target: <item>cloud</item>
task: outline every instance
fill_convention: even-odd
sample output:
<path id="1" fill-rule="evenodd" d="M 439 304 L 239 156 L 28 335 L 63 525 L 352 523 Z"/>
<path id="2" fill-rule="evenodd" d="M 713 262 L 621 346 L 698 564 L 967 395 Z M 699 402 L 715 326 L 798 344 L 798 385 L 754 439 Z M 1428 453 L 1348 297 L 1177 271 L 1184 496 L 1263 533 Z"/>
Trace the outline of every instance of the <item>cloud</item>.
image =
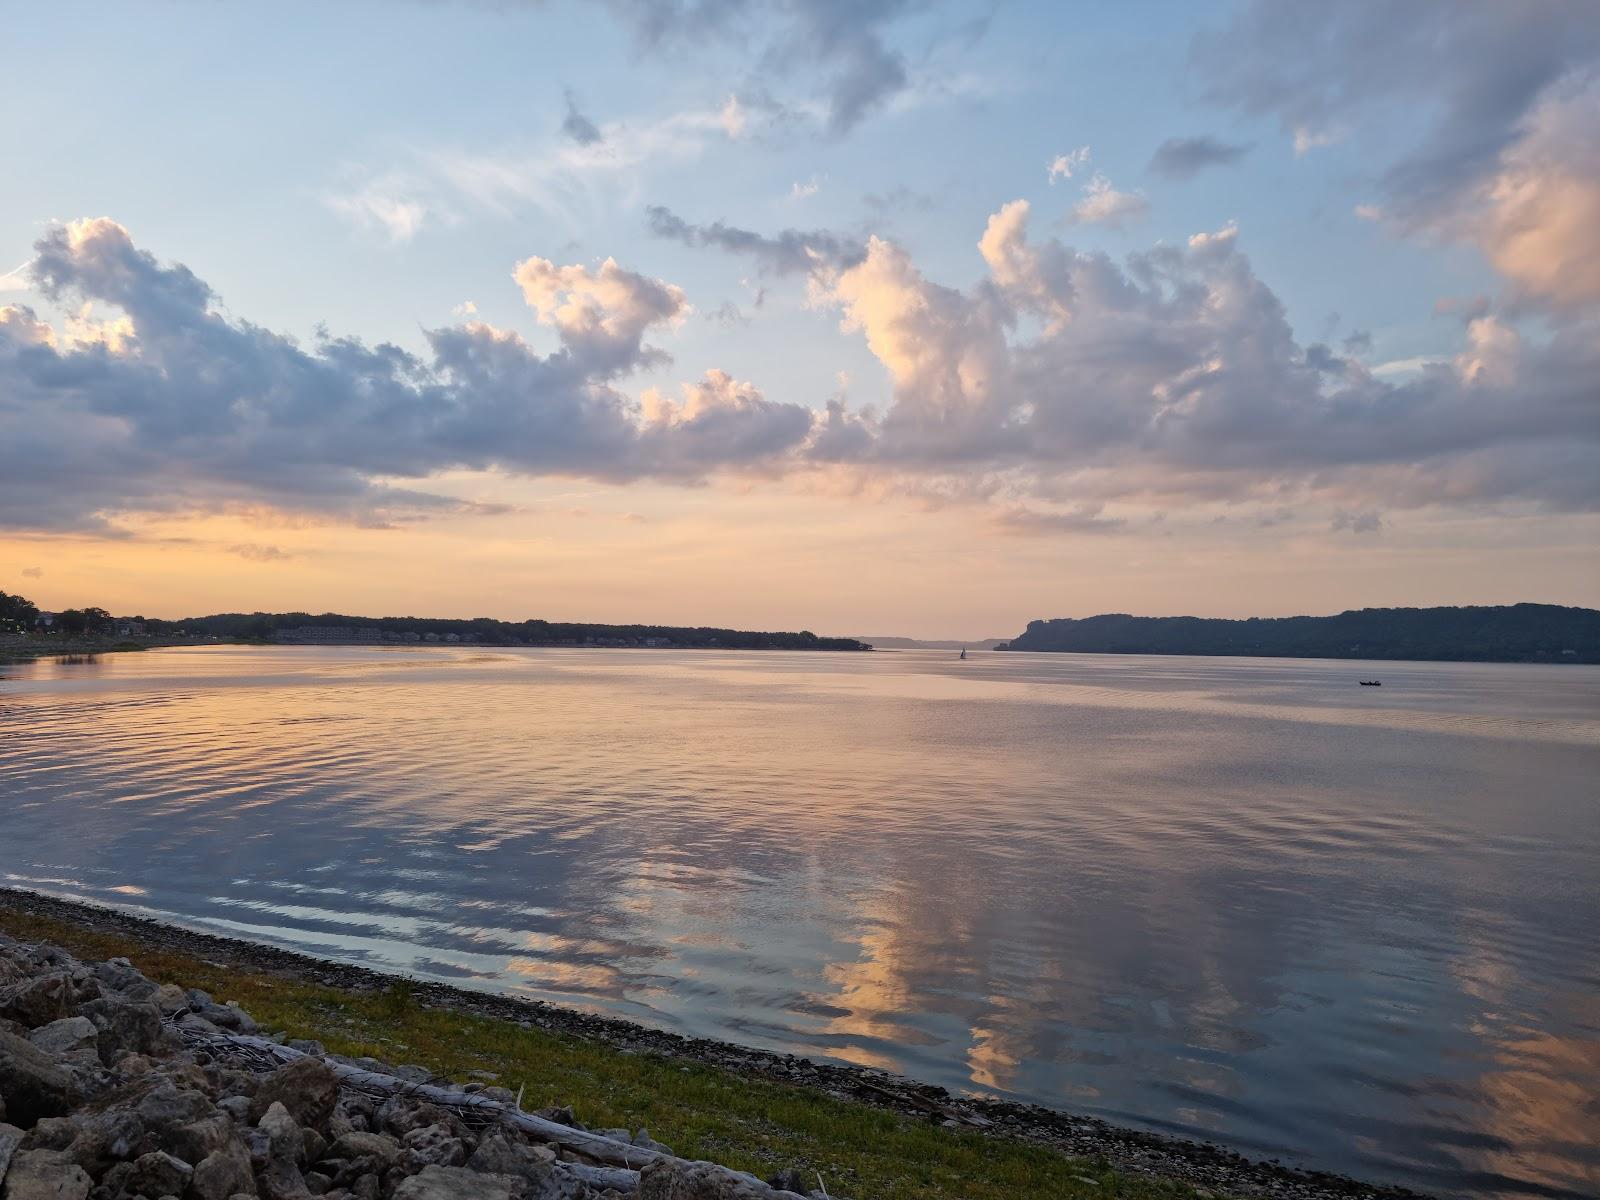
<path id="1" fill-rule="evenodd" d="M 564 93 L 566 112 L 561 127 L 563 133 L 581 146 L 589 146 L 603 140 L 603 135 L 599 127 L 579 110 L 575 95 L 569 87 Z"/>
<path id="2" fill-rule="evenodd" d="M 185 266 L 161 264 L 114 221 L 102 218 L 54 228 L 38 241 L 30 272 L 35 288 L 53 303 L 99 302 L 121 309 L 129 332 L 120 342 L 76 343 L 28 307 L 0 307 L 0 513 L 11 528 L 109 530 L 120 513 L 263 509 L 375 525 L 498 509 L 433 493 L 418 484 L 439 471 L 465 469 L 623 481 L 647 477 L 692 484 L 719 469 L 762 469 L 756 457 L 796 450 L 810 431 L 810 409 L 771 402 L 731 382 L 688 401 L 673 421 L 646 420 L 614 381 L 631 371 L 667 360 L 647 339 L 688 312 L 682 290 L 605 261 L 597 267 L 563 266 L 533 257 L 517 265 L 515 279 L 539 320 L 554 332 L 558 348 L 541 355 L 514 333 L 476 322 L 425 331 L 431 353 L 423 358 L 393 346 L 322 334 L 309 350 L 262 327 L 222 316 L 211 288 Z"/>
<path id="3" fill-rule="evenodd" d="M 929 212 L 938 206 L 933 196 L 918 192 L 904 185 L 897 185 L 881 193 L 866 193 L 862 199 L 867 208 L 880 217 L 888 216 L 900 212 Z"/>
<path id="4" fill-rule="evenodd" d="M 1017 533 L 1111 531 L 1125 506 L 1243 505 L 1262 512 L 1314 506 L 1350 532 L 1369 530 L 1377 514 L 1429 506 L 1517 505 L 1533 511 L 1600 509 L 1594 380 L 1600 377 L 1600 319 L 1572 316 L 1537 335 L 1482 307 L 1463 311 L 1459 353 L 1389 375 L 1327 345 L 1297 341 L 1279 298 L 1254 272 L 1233 225 L 1116 258 L 1029 235 L 1030 205 L 1019 199 L 993 214 L 977 243 L 984 276 L 964 289 L 932 280 L 906 248 L 881 237 L 847 249 L 818 235 L 689 225 L 661 209 L 670 237 L 752 256 L 774 273 L 803 273 L 810 302 L 832 307 L 888 374 L 885 403 L 853 409 L 841 389 L 821 411 L 768 398 L 759 384 L 712 367 L 684 385 L 631 398 L 619 388 L 628 374 L 669 361 L 660 339 L 691 312 L 682 289 L 615 263 L 565 264 L 534 256 L 516 265 L 513 278 L 554 348 L 538 352 L 516 333 L 477 320 L 427 331 L 425 354 L 322 333 L 309 346 L 223 313 L 213 289 L 185 266 L 160 263 L 106 218 L 53 229 L 38 241 L 28 277 L 45 301 L 73 314 L 92 302 L 121 314 L 83 334 L 19 305 L 0 308 L 0 513 L 9 528 L 115 531 L 120 514 L 231 511 L 284 523 L 340 521 L 377 526 L 505 509 L 439 494 L 428 481 L 446 470 L 696 485 L 724 474 L 813 476 L 869 494 L 988 506 L 998 527 Z"/>
<path id="5" fill-rule="evenodd" d="M 513 274 L 527 303 L 543 323 L 557 328 L 562 345 L 585 363 L 585 375 L 607 377 L 666 360 L 663 352 L 644 346 L 643 337 L 652 327 L 679 322 L 689 309 L 684 292 L 675 286 L 628 271 L 609 258 L 595 271 L 582 266 L 558 266 L 546 258 L 532 257 L 518 264 Z"/>
<path id="6" fill-rule="evenodd" d="M 724 371 L 712 369 L 700 382 L 682 385 L 682 400 L 676 402 L 657 391 L 647 391 L 642 398 L 644 421 L 642 437 L 650 457 L 665 468 L 693 477 L 729 462 L 754 463 L 779 460 L 783 454 L 800 446 L 810 434 L 813 414 L 805 407 L 768 401 L 753 384 L 736 380 Z"/>
<path id="7" fill-rule="evenodd" d="M 828 132 L 844 134 L 909 88 L 911 81 L 906 57 L 889 40 L 895 22 L 922 7 L 911 0 L 789 0 L 781 5 L 768 5 L 749 0 L 610 0 L 611 11 L 633 32 L 641 51 L 657 55 L 676 55 L 711 44 L 755 47 L 755 72 L 758 77 L 798 77 L 814 83 Z M 968 39 L 981 35 L 981 27 L 967 26 Z"/>
<path id="8" fill-rule="evenodd" d="M 21 570 L 20 574 L 25 578 L 32 578 L 37 579 L 43 577 L 44 573 L 43 569 L 39 567 L 29 567 Z"/>
<path id="9" fill-rule="evenodd" d="M 366 182 L 354 192 L 330 195 L 324 198 L 325 205 L 360 228 L 382 233 L 393 243 L 407 242 L 414 238 L 429 217 L 429 206 L 422 200 L 409 192 L 415 186 L 393 175 Z"/>
<path id="10" fill-rule="evenodd" d="M 1003 509 L 994 516 L 993 522 L 1002 532 L 1026 536 L 1043 536 L 1086 533 L 1101 534 L 1118 532 L 1126 526 L 1123 519 L 1103 516 L 1103 504 L 1086 504 L 1070 510 L 1046 510 L 1018 507 Z"/>
<path id="11" fill-rule="evenodd" d="M 1089 159 L 1091 151 L 1087 144 L 1075 150 L 1055 157 L 1048 166 L 1047 171 L 1048 180 L 1052 185 L 1059 180 L 1070 179 L 1076 170 L 1086 164 Z"/>
<path id="12" fill-rule="evenodd" d="M 1371 130 L 1392 137 L 1394 111 L 1416 113 L 1420 133 L 1376 175 L 1383 204 L 1366 206 L 1402 233 L 1475 242 L 1525 301 L 1566 309 L 1600 303 L 1600 221 L 1600 178 L 1594 166 L 1600 157 L 1600 27 L 1591 0 L 1547 0 L 1533 5 L 1491 0 L 1416 0 L 1403 4 L 1358 3 L 1305 7 L 1250 0 L 1228 26 L 1196 39 L 1194 57 L 1211 99 L 1254 115 L 1275 117 L 1299 153 L 1341 134 Z M 1561 270 L 1563 253 L 1576 261 L 1576 270 Z"/>
<path id="13" fill-rule="evenodd" d="M 1119 192 L 1103 174 L 1096 173 L 1084 190 L 1083 197 L 1073 208 L 1067 218 L 1069 223 L 1098 224 L 1119 230 L 1129 221 L 1143 216 L 1148 211 L 1149 203 L 1142 192 Z"/>
<path id="14" fill-rule="evenodd" d="M 1254 146 L 1250 143 L 1226 143 L 1209 135 L 1167 138 L 1156 150 L 1149 165 L 1150 170 L 1170 178 L 1187 179 L 1208 168 L 1232 165 L 1244 157 Z"/>
<path id="15" fill-rule="evenodd" d="M 764 235 L 717 221 L 708 225 L 692 224 L 665 207 L 653 206 L 646 210 L 649 228 L 655 236 L 677 241 L 692 247 L 708 247 L 754 258 L 764 271 L 779 275 L 811 272 L 819 265 L 846 266 L 864 257 L 865 249 L 860 240 L 851 236 L 824 230 L 784 230 L 775 235 Z"/>
<path id="16" fill-rule="evenodd" d="M 1330 523 L 1330 530 L 1334 532 L 1346 531 L 1356 534 L 1381 532 L 1384 524 L 1380 513 L 1375 510 L 1370 510 L 1353 512 L 1338 510 L 1334 514 Z"/>
<path id="17" fill-rule="evenodd" d="M 249 561 L 265 564 L 291 560 L 294 556 L 273 545 L 259 544 L 236 544 L 228 547 L 228 552 Z"/>
<path id="18" fill-rule="evenodd" d="M 1029 495 L 1075 506 L 1124 498 L 1153 503 L 1317 500 L 1349 511 L 1516 500 L 1559 510 L 1600 508 L 1600 479 L 1591 468 L 1600 440 L 1592 380 L 1600 375 L 1600 338 L 1595 324 L 1569 323 L 1535 344 L 1492 315 L 1474 318 L 1455 360 L 1424 365 L 1402 382 L 1386 382 L 1353 358 L 1296 342 L 1279 299 L 1255 274 L 1233 227 L 1130 255 L 1122 266 L 1105 255 L 1027 239 L 1028 204 L 1017 200 L 993 216 L 979 246 L 990 272 L 973 290 L 959 291 L 928 280 L 903 248 L 875 237 L 860 264 L 827 275 L 818 286 L 891 375 L 894 399 L 876 420 L 829 411 L 830 441 L 819 433 L 808 452 L 838 459 L 996 497 Z"/>
<path id="19" fill-rule="evenodd" d="M 531 209 L 574 226 L 584 225 L 615 188 L 631 194 L 645 171 L 655 165 L 691 163 L 702 157 L 710 146 L 744 135 L 750 120 L 742 109 L 716 108 L 693 108 L 637 120 L 614 120 L 597 127 L 599 138 L 575 139 L 569 131 L 524 147 L 487 150 L 451 146 L 407 149 L 401 162 L 371 172 L 353 171 L 324 197 L 323 204 L 360 230 L 382 233 L 395 243 L 407 242 L 430 225 L 452 225 L 474 216 L 512 217 Z"/>
<path id="20" fill-rule="evenodd" d="M 1494 266 L 1524 295 L 1567 309 L 1600 304 L 1600 77 L 1600 73 L 1554 87 L 1523 122 L 1520 139 L 1503 151 L 1496 169 L 1484 186 L 1480 205 L 1457 218 L 1454 226 L 1478 243 Z"/>
<path id="21" fill-rule="evenodd" d="M 29 283 L 24 271 L 29 264 L 25 262 L 12 270 L 0 275 L 0 293 L 29 290 Z"/>
<path id="22" fill-rule="evenodd" d="M 798 181 L 791 186 L 790 199 L 807 199 L 817 194 L 820 189 L 820 184 L 814 176 L 812 179 L 803 183 Z"/>

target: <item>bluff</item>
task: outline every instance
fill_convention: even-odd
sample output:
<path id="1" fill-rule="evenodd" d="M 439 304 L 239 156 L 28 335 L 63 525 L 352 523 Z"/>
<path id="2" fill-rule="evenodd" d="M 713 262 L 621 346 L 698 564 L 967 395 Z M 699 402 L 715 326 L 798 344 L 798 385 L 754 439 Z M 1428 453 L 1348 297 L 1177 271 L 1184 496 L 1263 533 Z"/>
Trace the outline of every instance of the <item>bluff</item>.
<path id="1" fill-rule="evenodd" d="M 1600 663 L 1600 610 L 1524 603 L 1507 606 L 1360 609 L 1327 616 L 1234 619 L 1106 614 L 1080 619 L 1035 620 L 1019 637 L 996 649 L 1017 651 L 1506 662 Z"/>

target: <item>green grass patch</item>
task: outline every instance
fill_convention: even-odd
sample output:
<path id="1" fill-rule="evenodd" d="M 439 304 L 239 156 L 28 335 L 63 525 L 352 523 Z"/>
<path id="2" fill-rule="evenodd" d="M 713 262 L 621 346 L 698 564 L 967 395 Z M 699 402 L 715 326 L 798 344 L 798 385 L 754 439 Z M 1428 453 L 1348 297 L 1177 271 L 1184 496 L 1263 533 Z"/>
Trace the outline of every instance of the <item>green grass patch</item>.
<path id="1" fill-rule="evenodd" d="M 220 1001 L 235 1000 L 266 1027 L 320 1041 L 334 1052 L 420 1065 L 439 1075 L 465 1082 L 473 1071 L 492 1072 L 500 1086 L 523 1091 L 524 1109 L 566 1104 L 590 1127 L 648 1127 L 652 1135 L 685 1157 L 709 1159 L 765 1177 L 787 1165 L 821 1177 L 829 1193 L 859 1200 L 1059 1200 L 1084 1197 L 1143 1199 L 1209 1196 L 1185 1185 L 1119 1173 L 1103 1162 L 1068 1158 L 1052 1150 L 938 1126 L 808 1089 L 733 1074 L 720 1068 L 620 1050 L 603 1044 L 426 1006 L 403 981 L 379 992 L 344 991 L 204 960 L 36 915 L 0 909 L 0 929 L 23 941 L 49 940 L 88 960 L 124 955 L 154 980 L 205 989 Z"/>

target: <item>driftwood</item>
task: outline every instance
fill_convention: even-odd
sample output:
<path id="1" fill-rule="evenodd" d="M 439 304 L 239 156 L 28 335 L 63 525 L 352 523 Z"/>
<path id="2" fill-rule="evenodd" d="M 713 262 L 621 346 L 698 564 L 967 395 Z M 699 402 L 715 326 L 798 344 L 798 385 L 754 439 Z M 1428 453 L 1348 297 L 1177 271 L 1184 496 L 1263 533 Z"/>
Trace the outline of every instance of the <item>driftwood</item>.
<path id="1" fill-rule="evenodd" d="M 773 1188 L 753 1175 L 712 1164 L 692 1162 L 661 1151 L 638 1146 L 552 1121 L 482 1095 L 455 1087 L 409 1081 L 322 1056 L 342 1086 L 373 1096 L 408 1096 L 448 1108 L 466 1119 L 488 1124 L 508 1124 L 580 1157 L 587 1162 L 560 1161 L 557 1167 L 588 1183 L 632 1194 L 639 1189 L 639 1170 L 659 1160 L 702 1171 L 714 1171 L 741 1185 L 750 1200 L 805 1200 L 796 1193 Z M 279 1065 L 314 1056 L 258 1036 L 193 1030 L 179 1023 L 172 1026 L 187 1043 L 222 1057 L 246 1058 L 259 1065 Z"/>

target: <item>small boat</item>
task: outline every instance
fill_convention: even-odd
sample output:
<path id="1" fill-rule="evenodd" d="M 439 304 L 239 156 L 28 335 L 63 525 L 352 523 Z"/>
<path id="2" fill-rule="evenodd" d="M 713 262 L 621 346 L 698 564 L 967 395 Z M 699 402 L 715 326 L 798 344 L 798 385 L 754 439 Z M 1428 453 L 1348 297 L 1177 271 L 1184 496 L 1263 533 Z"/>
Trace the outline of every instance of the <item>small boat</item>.
<path id="1" fill-rule="evenodd" d="M 959 656 L 959 660 L 965 660 L 967 656 L 965 647 L 963 647 L 960 652 Z"/>
<path id="2" fill-rule="evenodd" d="M 1360 686 L 1365 686 L 1378 687 L 1382 686 L 1381 681 L 1376 680 L 1364 681 L 1358 681 Z"/>

